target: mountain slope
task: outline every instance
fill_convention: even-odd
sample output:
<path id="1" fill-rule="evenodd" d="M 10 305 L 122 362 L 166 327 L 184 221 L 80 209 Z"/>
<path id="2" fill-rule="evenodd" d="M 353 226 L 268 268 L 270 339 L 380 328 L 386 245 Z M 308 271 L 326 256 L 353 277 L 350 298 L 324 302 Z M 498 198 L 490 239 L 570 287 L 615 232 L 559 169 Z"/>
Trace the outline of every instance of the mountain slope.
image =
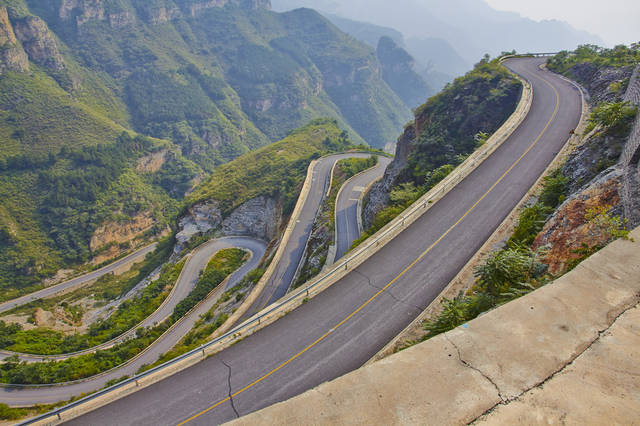
<path id="1" fill-rule="evenodd" d="M 165 232 L 179 211 L 184 195 L 222 163 L 264 145 L 316 117 L 332 117 L 359 143 L 362 136 L 377 147 L 394 138 L 410 111 L 384 82 L 375 51 L 341 32 L 318 14 L 309 10 L 279 15 L 268 10 L 269 2 L 234 0 L 219 8 L 217 2 L 182 0 L 63 0 L 44 2 L 33 0 L 0 0 L 0 252 L 0 298 L 7 298 L 34 288 L 61 268 L 75 267 L 90 260 L 98 264 Z"/>

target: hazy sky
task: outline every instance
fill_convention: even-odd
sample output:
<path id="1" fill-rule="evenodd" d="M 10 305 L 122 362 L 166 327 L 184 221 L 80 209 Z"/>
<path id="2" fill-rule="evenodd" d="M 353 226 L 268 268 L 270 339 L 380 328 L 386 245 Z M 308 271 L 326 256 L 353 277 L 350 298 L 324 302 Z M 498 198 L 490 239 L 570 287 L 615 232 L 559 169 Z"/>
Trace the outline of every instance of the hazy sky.
<path id="1" fill-rule="evenodd" d="M 502 0 L 486 0 L 494 9 L 518 12 L 522 15 L 536 20 L 549 19 L 557 19 L 567 21 L 576 28 L 586 30 L 601 36 L 607 44 L 611 45 L 623 43 L 627 44 L 640 41 L 640 0 L 634 0 Z"/>

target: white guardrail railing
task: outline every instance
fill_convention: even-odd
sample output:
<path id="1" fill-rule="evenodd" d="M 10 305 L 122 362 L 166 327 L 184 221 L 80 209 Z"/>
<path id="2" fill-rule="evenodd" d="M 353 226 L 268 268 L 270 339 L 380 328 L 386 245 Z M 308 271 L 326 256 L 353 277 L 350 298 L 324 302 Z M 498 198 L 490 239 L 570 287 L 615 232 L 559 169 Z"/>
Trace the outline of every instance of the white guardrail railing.
<path id="1" fill-rule="evenodd" d="M 269 306 L 243 323 L 208 343 L 183 355 L 147 371 L 57 409 L 26 421 L 20 424 L 54 425 L 66 421 L 98 408 L 183 370 L 228 347 L 270 324 L 331 286 L 365 261 L 419 218 L 436 202 L 442 198 L 453 188 L 470 174 L 506 140 L 528 115 L 533 99 L 533 91 L 531 85 L 519 76 L 515 76 L 522 82 L 523 88 L 521 99 L 514 113 L 488 141 L 471 155 L 447 177 L 396 218 L 363 243 L 343 260 L 337 263 L 323 275 L 314 279 L 307 285 Z M 518 56 L 535 56 L 539 54 L 527 54 Z M 23 387 L 49 387 L 33 385 Z M 501 59 L 508 59 L 515 56 L 510 55 Z"/>

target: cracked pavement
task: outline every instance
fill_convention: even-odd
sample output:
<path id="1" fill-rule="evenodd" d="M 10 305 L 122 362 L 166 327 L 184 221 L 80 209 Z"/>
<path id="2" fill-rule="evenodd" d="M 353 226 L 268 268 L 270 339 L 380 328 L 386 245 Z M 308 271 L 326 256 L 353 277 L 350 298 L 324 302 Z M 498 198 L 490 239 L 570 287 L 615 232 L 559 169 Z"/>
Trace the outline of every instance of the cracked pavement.
<path id="1" fill-rule="evenodd" d="M 586 260 L 574 270 L 543 288 L 494 310 L 456 329 L 360 369 L 289 400 L 233 421 L 233 425 L 288 424 L 333 424 L 338 418 L 342 424 L 564 424 L 635 424 L 640 417 L 640 256 L 640 227 L 630 234 L 635 241 L 618 240 Z"/>

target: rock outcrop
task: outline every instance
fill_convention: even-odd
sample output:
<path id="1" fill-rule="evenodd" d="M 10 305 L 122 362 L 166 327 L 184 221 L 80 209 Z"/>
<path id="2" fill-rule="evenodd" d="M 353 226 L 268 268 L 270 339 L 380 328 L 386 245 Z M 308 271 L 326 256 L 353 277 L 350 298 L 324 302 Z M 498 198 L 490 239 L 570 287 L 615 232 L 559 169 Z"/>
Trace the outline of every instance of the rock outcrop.
<path id="1" fill-rule="evenodd" d="M 153 7 L 146 5 L 130 4 L 123 2 L 119 8 L 108 8 L 105 0 L 63 0 L 58 10 L 58 15 L 61 19 L 66 20 L 75 18 L 75 22 L 78 28 L 90 21 L 107 21 L 112 28 L 116 29 L 134 24 L 137 18 L 135 11 L 142 12 L 141 17 L 151 24 L 156 25 L 164 23 L 181 16 L 197 17 L 205 10 L 213 8 L 220 8 L 231 5 L 251 10 L 262 9 L 271 9 L 271 0 L 218 0 L 186 1 L 176 0 L 174 5 L 169 2 L 163 6 Z"/>
<path id="2" fill-rule="evenodd" d="M 28 57 L 26 53 L 18 41 L 15 34 L 5 7 L 0 7 L 0 75 L 7 71 L 25 72 L 29 70 Z"/>
<path id="3" fill-rule="evenodd" d="M 543 229 L 534 242 L 533 249 L 546 248 L 542 261 L 549 266 L 549 272 L 555 275 L 565 272 L 571 261 L 579 258 L 583 255 L 582 250 L 601 246 L 607 243 L 610 237 L 603 225 L 596 220 L 589 220 L 588 215 L 600 209 L 610 209 L 608 214 L 612 216 L 619 215 L 621 209 L 619 204 L 620 198 L 619 192 L 624 171 L 617 167 L 612 167 L 601 174 L 582 190 L 570 196 L 555 212 L 547 221 Z"/>
<path id="4" fill-rule="evenodd" d="M 136 165 L 136 171 L 140 173 L 153 173 L 159 171 L 162 167 L 167 161 L 169 155 L 169 151 L 165 149 L 148 155 L 143 157 L 139 158 Z"/>
<path id="5" fill-rule="evenodd" d="M 15 34 L 20 41 L 30 60 L 38 64 L 54 70 L 59 71 L 64 68 L 64 62 L 59 50 L 56 42 L 46 23 L 41 18 L 34 16 L 28 16 L 24 18 L 16 21 L 14 25 Z"/>
<path id="6" fill-rule="evenodd" d="M 132 217 L 126 221 L 110 222 L 103 225 L 96 229 L 90 241 L 90 250 L 94 252 L 104 246 L 115 243 L 117 244 L 126 243 L 132 241 L 153 227 L 156 222 L 150 212 L 144 212 Z"/>
<path id="7" fill-rule="evenodd" d="M 195 206 L 189 210 L 189 214 L 180 221 L 180 231 L 176 237 L 179 244 L 186 244 L 194 235 L 203 234 L 217 229 L 220 236 L 248 236 L 266 241 L 270 241 L 276 237 L 282 221 L 282 206 L 278 200 L 265 196 L 260 196 L 247 201 L 232 212 L 228 217 L 224 218 L 218 202 L 212 201 Z"/>
<path id="8" fill-rule="evenodd" d="M 614 102 L 624 94 L 625 84 L 630 78 L 633 72 L 633 67 L 601 67 L 594 63 L 583 63 L 574 66 L 569 70 L 569 74 L 582 84 L 587 90 L 591 98 L 591 102 L 596 105 L 602 102 Z"/>

